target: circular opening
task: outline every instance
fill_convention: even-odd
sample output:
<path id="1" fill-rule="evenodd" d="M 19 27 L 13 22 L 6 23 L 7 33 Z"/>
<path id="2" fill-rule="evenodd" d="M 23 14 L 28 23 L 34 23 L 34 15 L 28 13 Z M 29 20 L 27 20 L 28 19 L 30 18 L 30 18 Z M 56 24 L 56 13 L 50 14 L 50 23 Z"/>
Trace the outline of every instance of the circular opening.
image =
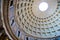
<path id="1" fill-rule="evenodd" d="M 48 8 L 48 3 L 44 2 L 43 2 L 39 4 L 39 10 L 42 11 L 46 11 Z"/>

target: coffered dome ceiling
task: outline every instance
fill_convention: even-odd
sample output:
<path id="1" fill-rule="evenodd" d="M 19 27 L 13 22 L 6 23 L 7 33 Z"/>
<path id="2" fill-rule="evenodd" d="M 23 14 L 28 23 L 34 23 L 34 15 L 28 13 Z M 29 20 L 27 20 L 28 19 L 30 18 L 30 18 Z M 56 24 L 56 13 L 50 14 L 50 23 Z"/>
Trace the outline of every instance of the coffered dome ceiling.
<path id="1" fill-rule="evenodd" d="M 10 13 L 12 10 L 10 10 L 11 9 L 11 7 L 9 8 L 9 12 L 8 12 L 8 21 L 9 21 L 9 25 L 12 26 L 12 24 L 15 25 L 12 23 L 12 21 L 10 21 L 11 19 L 10 19 L 14 15 L 14 18 L 12 18 L 13 19 L 14 19 L 13 22 L 15 21 L 15 23 L 18 25 L 16 27 L 10 27 L 12 31 L 15 34 L 15 30 L 17 30 L 18 27 L 18 30 L 22 30 L 23 32 L 26 33 L 27 36 L 37 37 L 36 38 L 52 38 L 52 37 L 60 36 L 60 0 L 14 0 L 14 12 L 13 12 L 14 14 L 12 14 Z M 45 9 L 46 6 L 45 5 L 42 5 L 41 3 L 46 3 L 47 6 L 47 8 Z M 41 9 L 38 8 L 43 7 Z M 14 29 L 14 28 L 16 28 Z M 41 4 L 41 5 L 40 4 Z M 43 6 L 44 6 L 44 7 Z M 44 9 L 43 9 L 44 8 Z M 42 9 L 42 10 L 41 9 Z M 45 9 L 45 10 L 44 9 Z M 13 31 L 14 30 L 14 31 Z M 16 35 L 15 36 L 16 36 Z"/>

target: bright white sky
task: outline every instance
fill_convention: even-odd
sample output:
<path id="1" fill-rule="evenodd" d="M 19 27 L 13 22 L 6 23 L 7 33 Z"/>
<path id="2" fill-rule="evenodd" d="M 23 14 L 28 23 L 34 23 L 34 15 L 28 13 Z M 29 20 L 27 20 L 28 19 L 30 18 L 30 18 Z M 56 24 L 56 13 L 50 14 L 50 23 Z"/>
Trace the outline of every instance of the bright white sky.
<path id="1" fill-rule="evenodd" d="M 48 8 L 48 3 L 44 2 L 43 2 L 39 4 L 39 10 L 42 11 L 46 11 Z"/>

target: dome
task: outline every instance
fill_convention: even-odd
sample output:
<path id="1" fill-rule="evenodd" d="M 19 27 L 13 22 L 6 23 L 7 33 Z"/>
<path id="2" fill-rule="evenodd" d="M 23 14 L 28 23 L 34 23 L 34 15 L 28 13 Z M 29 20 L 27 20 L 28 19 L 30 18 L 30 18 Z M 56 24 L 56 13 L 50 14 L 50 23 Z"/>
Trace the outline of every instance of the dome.
<path id="1" fill-rule="evenodd" d="M 3 18 L 3 21 L 5 21 L 3 23 L 4 24 L 4 27 L 8 34 L 10 33 L 11 35 L 14 36 L 14 37 L 19 39 L 19 34 L 17 34 L 17 32 L 20 33 L 20 30 L 22 33 L 25 33 L 26 36 L 34 37 L 34 38 L 53 38 L 54 37 L 60 36 L 60 0 L 14 0 L 14 2 L 13 1 L 8 1 L 9 2 L 9 4 L 7 4 L 8 6 L 7 6 L 8 8 L 4 10 L 3 10 L 2 18 Z M 13 7 L 11 3 L 13 3 Z M 5 15 L 4 13 L 6 13 Z M 5 8 L 7 8 L 5 7 Z M 6 3 L 6 2 L 5 3 Z M 8 10 L 8 11 L 7 10 Z M 7 11 L 7 12 L 6 11 Z M 14 36 L 15 35 L 15 36 Z"/>

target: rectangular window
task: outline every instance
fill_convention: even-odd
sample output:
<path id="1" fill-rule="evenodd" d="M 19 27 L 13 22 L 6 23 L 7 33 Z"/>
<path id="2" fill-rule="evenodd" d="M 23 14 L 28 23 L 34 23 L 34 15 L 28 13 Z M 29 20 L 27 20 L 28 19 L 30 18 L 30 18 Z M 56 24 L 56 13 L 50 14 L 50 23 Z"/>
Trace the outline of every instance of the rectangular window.
<path id="1" fill-rule="evenodd" d="M 13 0 L 12 0 L 10 4 L 11 7 L 13 4 Z"/>

